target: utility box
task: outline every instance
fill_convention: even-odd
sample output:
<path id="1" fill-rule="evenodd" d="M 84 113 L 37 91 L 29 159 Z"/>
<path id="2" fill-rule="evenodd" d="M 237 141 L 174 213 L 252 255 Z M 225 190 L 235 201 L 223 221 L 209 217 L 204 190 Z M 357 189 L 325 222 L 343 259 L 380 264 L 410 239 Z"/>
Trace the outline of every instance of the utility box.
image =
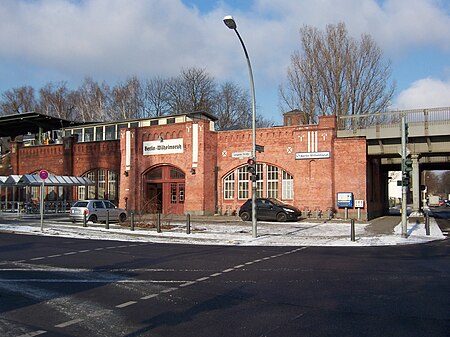
<path id="1" fill-rule="evenodd" d="M 429 196 L 428 205 L 431 206 L 439 206 L 439 202 L 440 200 L 439 196 Z"/>

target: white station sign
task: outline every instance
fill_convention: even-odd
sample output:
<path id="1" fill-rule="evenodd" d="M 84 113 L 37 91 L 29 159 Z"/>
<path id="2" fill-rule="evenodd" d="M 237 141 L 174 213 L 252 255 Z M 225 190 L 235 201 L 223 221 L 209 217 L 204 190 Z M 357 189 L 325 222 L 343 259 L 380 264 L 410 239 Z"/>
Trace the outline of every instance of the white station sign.
<path id="1" fill-rule="evenodd" d="M 171 154 L 184 153 L 183 141 L 182 137 L 177 139 L 171 139 L 160 141 L 161 140 L 151 141 L 147 141 L 143 142 L 143 155 L 154 155 Z"/>

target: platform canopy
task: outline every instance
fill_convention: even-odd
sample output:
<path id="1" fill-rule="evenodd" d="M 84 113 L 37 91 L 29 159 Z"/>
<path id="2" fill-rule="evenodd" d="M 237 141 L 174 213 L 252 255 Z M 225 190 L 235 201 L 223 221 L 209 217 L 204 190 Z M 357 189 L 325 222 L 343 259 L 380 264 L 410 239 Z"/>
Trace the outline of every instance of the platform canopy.
<path id="1" fill-rule="evenodd" d="M 42 185 L 42 180 L 38 174 L 27 174 L 21 175 L 0 176 L 0 186 L 38 186 Z M 61 176 L 51 175 L 43 182 L 47 186 L 86 186 L 95 184 L 92 180 L 85 177 L 69 176 Z"/>
<path id="2" fill-rule="evenodd" d="M 20 113 L 2 116 L 0 116 L 0 137 L 11 137 L 13 138 L 20 135 L 25 135 L 29 133 L 35 134 L 41 132 L 56 130 L 71 126 L 78 125 L 79 123 L 74 122 L 63 119 L 34 112 L 27 112 L 25 113 Z"/>

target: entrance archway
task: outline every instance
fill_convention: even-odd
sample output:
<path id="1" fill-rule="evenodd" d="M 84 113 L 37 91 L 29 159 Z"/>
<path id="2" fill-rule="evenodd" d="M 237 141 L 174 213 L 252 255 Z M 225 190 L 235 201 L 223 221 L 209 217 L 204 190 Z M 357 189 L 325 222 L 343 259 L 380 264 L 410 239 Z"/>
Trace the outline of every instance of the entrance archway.
<path id="1" fill-rule="evenodd" d="M 185 188 L 185 174 L 179 169 L 173 166 L 167 165 L 154 167 L 144 175 L 144 203 L 143 207 L 147 212 L 152 213 L 159 212 L 165 214 L 184 214 Z"/>

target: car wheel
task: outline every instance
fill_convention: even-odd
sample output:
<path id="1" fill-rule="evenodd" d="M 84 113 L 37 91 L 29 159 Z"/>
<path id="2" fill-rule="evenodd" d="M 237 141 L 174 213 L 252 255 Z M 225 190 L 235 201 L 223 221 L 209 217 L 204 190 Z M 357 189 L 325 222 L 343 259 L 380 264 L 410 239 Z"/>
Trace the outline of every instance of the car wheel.
<path id="1" fill-rule="evenodd" d="M 88 220 L 89 221 L 91 221 L 93 223 L 97 223 L 98 219 L 96 215 L 91 215 Z"/>
<path id="2" fill-rule="evenodd" d="M 284 213 L 278 213 L 277 216 L 277 221 L 281 222 L 285 222 L 287 219 L 287 215 Z"/>
<path id="3" fill-rule="evenodd" d="M 249 221 L 250 219 L 250 214 L 247 212 L 245 211 L 241 213 L 240 216 L 243 221 Z"/>
<path id="4" fill-rule="evenodd" d="M 127 217 L 125 213 L 121 213 L 119 216 L 119 222 L 125 222 Z"/>

